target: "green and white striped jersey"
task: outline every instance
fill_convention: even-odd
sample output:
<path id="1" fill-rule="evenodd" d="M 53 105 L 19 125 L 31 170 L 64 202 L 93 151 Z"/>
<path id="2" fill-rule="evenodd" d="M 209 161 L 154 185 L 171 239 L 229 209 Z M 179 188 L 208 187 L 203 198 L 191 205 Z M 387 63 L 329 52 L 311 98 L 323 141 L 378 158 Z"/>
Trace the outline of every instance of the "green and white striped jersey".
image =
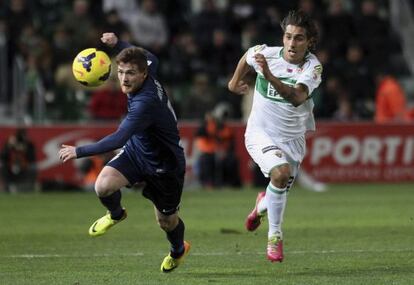
<path id="1" fill-rule="evenodd" d="M 269 47 L 265 45 L 260 45 L 248 49 L 246 60 L 248 64 L 254 68 L 257 73 L 252 109 L 247 124 L 246 135 L 262 132 L 271 137 L 273 141 L 280 142 L 285 142 L 295 139 L 304 135 L 307 130 L 315 130 L 315 123 L 312 110 L 314 105 L 312 98 L 312 93 L 314 89 L 318 87 L 321 81 L 322 67 L 315 55 L 311 53 L 306 54 L 304 64 L 298 65 L 289 63 L 283 59 L 283 47 Z M 255 61 L 254 56 L 257 52 L 264 55 L 267 61 L 269 68 L 273 75 L 286 84 L 292 86 L 300 83 L 307 86 L 310 94 L 309 99 L 299 106 L 295 107 L 278 94 L 274 87 L 264 78 Z"/>

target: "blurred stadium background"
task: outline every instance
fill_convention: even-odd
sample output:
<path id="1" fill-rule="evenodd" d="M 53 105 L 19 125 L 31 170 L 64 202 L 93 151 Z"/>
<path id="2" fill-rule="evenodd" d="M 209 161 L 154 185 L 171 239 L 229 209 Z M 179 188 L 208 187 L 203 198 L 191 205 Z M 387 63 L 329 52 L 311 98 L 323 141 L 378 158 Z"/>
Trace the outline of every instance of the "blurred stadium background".
<path id="1" fill-rule="evenodd" d="M 278 281 L 285 284 L 411 284 L 414 277 L 413 221 L 414 143 L 414 36 L 414 2 L 406 0 L 95 0 L 0 0 L 0 145 L 2 154 L 0 188 L 0 284 L 269 284 Z M 188 165 L 185 190 L 218 189 L 222 191 L 188 191 L 184 193 L 181 214 L 187 225 L 186 237 L 194 243 L 186 265 L 167 277 L 159 273 L 159 262 L 168 249 L 161 232 L 154 222 L 150 202 L 137 198 L 134 191 L 124 191 L 124 202 L 128 207 L 130 222 L 117 227 L 110 235 L 98 241 L 87 236 L 87 227 L 102 210 L 92 191 L 94 178 L 108 156 L 60 164 L 57 153 L 61 143 L 77 145 L 96 140 L 114 130 L 125 113 L 125 96 L 119 92 L 115 76 L 97 90 L 84 88 L 72 78 L 71 63 L 76 54 L 84 48 L 97 47 L 115 55 L 100 45 L 99 37 L 103 31 L 114 31 L 120 38 L 150 49 L 161 58 L 160 77 L 168 92 L 177 113 Z M 247 48 L 256 44 L 281 45 L 282 32 L 279 23 L 288 10 L 301 8 L 317 20 L 320 33 L 317 55 L 324 66 L 323 83 L 313 97 L 316 105 L 317 131 L 308 135 L 308 153 L 302 167 L 311 185 L 328 184 L 328 192 L 317 194 L 304 190 L 304 184 L 296 183 L 290 194 L 285 224 L 286 262 L 275 265 L 265 261 L 264 249 L 266 227 L 259 228 L 259 234 L 247 233 L 243 227 L 244 219 L 264 181 L 245 151 L 243 134 L 252 96 L 237 96 L 229 93 L 226 86 L 239 58 Z M 210 112 L 225 120 L 234 136 L 234 147 L 241 185 L 224 183 L 222 178 L 204 183 L 199 181 L 197 134 L 206 114 Z M 393 91 L 389 106 L 377 106 L 377 96 L 383 88 Z M 17 142 L 26 137 L 31 140 L 24 158 Z M 398 106 L 393 117 L 385 119 L 378 117 L 379 108 L 389 111 Z M 387 74 L 388 81 L 377 81 L 382 74 Z M 26 192 L 10 196 L 5 192 Z M 234 167 L 230 177 L 238 177 Z"/>
<path id="2" fill-rule="evenodd" d="M 188 163 L 187 185 L 198 185 L 195 168 L 198 152 L 194 142 L 198 128 L 208 112 L 219 112 L 229 123 L 235 135 L 235 147 L 242 183 L 246 185 L 258 184 L 255 169 L 244 149 L 243 130 L 251 102 L 251 96 L 238 96 L 230 94 L 226 86 L 239 58 L 247 48 L 256 44 L 281 45 L 282 32 L 279 23 L 289 9 L 303 9 L 316 19 L 320 33 L 317 55 L 324 66 L 323 83 L 313 97 L 315 101 L 315 115 L 318 121 L 318 131 L 308 137 L 308 155 L 304 163 L 304 169 L 312 177 L 323 182 L 414 182 L 414 152 L 413 123 L 414 84 L 413 77 L 414 59 L 413 36 L 414 26 L 412 1 L 360 0 L 300 0 L 296 1 L 192 0 L 158 1 L 154 0 L 96 1 L 79 0 L 71 1 L 43 0 L 7 0 L 0 3 L 0 146 L 4 145 L 17 128 L 24 128 L 34 144 L 38 183 L 44 189 L 55 187 L 78 186 L 85 183 L 84 163 L 60 165 L 56 153 L 60 143 L 77 144 L 97 139 L 114 129 L 125 113 L 126 98 L 119 91 L 115 76 L 99 89 L 86 89 L 76 82 L 71 73 L 71 64 L 75 55 L 84 48 L 97 47 L 106 50 L 100 43 L 100 35 L 105 31 L 115 32 L 120 38 L 152 50 L 161 58 L 160 77 L 167 89 L 179 119 Z M 401 102 L 403 96 L 404 115 L 400 105 L 395 118 L 382 119 L 378 117 L 378 108 L 392 108 L 394 103 L 389 106 L 377 106 L 376 97 L 380 88 L 390 82 L 398 84 L 394 100 Z M 377 78 L 381 74 L 387 74 L 391 81 L 380 83 Z"/>

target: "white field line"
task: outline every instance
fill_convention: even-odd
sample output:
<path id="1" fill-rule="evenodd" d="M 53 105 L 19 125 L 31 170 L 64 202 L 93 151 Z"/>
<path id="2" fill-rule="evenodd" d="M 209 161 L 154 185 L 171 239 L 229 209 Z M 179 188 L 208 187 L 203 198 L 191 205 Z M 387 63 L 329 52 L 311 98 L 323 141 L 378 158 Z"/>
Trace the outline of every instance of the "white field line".
<path id="1" fill-rule="evenodd" d="M 89 258 L 98 257 L 133 257 L 149 255 L 153 255 L 152 253 L 134 252 L 136 253 L 93 254 L 26 254 L 4 255 L 0 255 L 0 258 L 20 258 L 24 259 L 49 258 Z M 311 254 L 327 254 L 336 255 L 358 253 L 381 253 L 404 252 L 414 252 L 414 248 L 410 248 L 406 249 L 391 249 L 365 250 L 361 249 L 347 250 L 331 250 L 309 251 L 285 251 L 286 254 L 298 255 Z M 198 256 L 220 256 L 243 255 L 263 255 L 265 252 L 192 252 L 191 255 Z M 161 253 L 157 255 L 163 256 L 166 253 Z"/>

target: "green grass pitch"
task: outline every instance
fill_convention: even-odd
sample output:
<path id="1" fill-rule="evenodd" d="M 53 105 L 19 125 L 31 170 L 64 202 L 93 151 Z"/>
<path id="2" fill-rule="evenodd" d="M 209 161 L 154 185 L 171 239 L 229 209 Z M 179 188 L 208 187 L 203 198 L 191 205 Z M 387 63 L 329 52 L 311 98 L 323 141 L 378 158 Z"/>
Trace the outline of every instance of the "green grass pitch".
<path id="1" fill-rule="evenodd" d="M 169 248 L 164 234 L 156 224 L 151 204 L 137 192 L 125 192 L 123 198 L 123 204 L 128 210 L 129 217 L 102 237 L 92 238 L 88 236 L 87 231 L 91 223 L 103 214 L 104 210 L 93 193 L 52 193 L 0 195 L 0 284 L 192 284 L 307 284 L 414 284 L 414 184 L 396 185 L 335 185 L 327 193 L 314 193 L 295 187 L 289 195 L 284 224 L 285 250 L 285 259 L 283 263 L 269 263 L 265 256 L 267 221 L 254 234 L 244 231 L 244 220 L 253 205 L 258 189 L 226 190 L 212 192 L 196 191 L 184 191 L 181 215 L 186 224 L 186 239 L 192 243 L 192 249 L 184 264 L 170 274 L 161 273 L 159 267 Z"/>

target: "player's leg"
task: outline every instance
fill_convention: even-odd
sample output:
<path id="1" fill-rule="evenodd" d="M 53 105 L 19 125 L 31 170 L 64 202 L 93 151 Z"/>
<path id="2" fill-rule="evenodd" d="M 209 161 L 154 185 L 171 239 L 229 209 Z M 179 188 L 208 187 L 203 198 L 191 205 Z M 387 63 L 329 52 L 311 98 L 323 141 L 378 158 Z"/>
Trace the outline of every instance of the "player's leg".
<path id="1" fill-rule="evenodd" d="M 266 198 L 267 204 L 269 225 L 268 238 L 267 256 L 270 261 L 274 262 L 276 261 L 280 262 L 284 259 L 283 252 L 283 235 L 282 226 L 287 200 L 287 194 L 293 183 L 298 171 L 299 163 L 303 158 L 305 150 L 305 141 L 303 137 L 298 139 L 284 144 L 279 144 L 280 148 L 275 151 L 274 156 L 278 158 L 272 162 L 276 165 L 270 169 L 270 181 L 266 191 Z M 271 161 L 270 159 L 266 161 Z"/>
<path id="2" fill-rule="evenodd" d="M 114 225 L 126 218 L 127 214 L 125 209 L 121 205 L 121 188 L 136 182 L 132 177 L 137 176 L 132 172 L 132 168 L 128 167 L 130 163 L 129 159 L 122 151 L 112 159 L 101 171 L 95 183 L 95 191 L 102 204 L 107 208 L 108 212 L 107 214 L 94 222 L 89 229 L 89 234 L 92 236 L 99 236 L 103 234 Z"/>
<path id="3" fill-rule="evenodd" d="M 178 215 L 177 212 L 171 215 L 165 215 L 162 213 L 155 207 L 156 218 L 159 225 L 166 233 L 167 238 L 170 243 L 170 252 L 164 259 L 161 265 L 161 271 L 165 272 L 169 272 L 173 270 L 181 264 L 188 253 L 191 247 L 189 243 L 184 240 L 184 235 L 185 227 L 184 223 Z"/>
<path id="4" fill-rule="evenodd" d="M 263 191 L 257 194 L 255 205 L 254 207 L 247 217 L 245 222 L 245 226 L 248 231 L 254 231 L 259 227 L 263 220 L 266 214 L 267 210 L 267 206 L 265 192 Z"/>
<path id="5" fill-rule="evenodd" d="M 291 180 L 291 172 L 289 164 L 285 164 L 279 165 L 273 168 L 270 173 L 270 181 L 266 191 L 266 199 L 267 203 L 269 227 L 268 236 L 267 258 L 271 261 L 283 261 L 283 240 L 282 225 L 287 199 L 287 192 L 289 183 Z"/>
<path id="6" fill-rule="evenodd" d="M 157 221 L 161 229 L 165 232 L 170 245 L 170 251 L 161 264 L 161 271 L 166 272 L 170 272 L 180 265 L 183 261 L 190 249 L 190 244 L 184 241 L 184 235 L 185 227 L 184 223 L 178 215 L 178 211 L 180 203 L 184 180 L 184 173 L 174 175 L 170 174 L 161 175 L 152 177 L 146 177 L 147 186 L 142 190 L 144 196 L 152 201 L 155 207 L 155 213 Z"/>
<path id="7" fill-rule="evenodd" d="M 101 202 L 108 210 L 107 214 L 94 222 L 89 229 L 89 234 L 92 236 L 99 236 L 103 234 L 112 227 L 112 226 L 125 219 L 127 215 L 125 209 L 121 205 L 121 191 L 119 189 L 129 184 L 128 180 L 117 170 L 109 166 L 105 166 L 99 175 L 95 184 L 95 190 Z"/>

